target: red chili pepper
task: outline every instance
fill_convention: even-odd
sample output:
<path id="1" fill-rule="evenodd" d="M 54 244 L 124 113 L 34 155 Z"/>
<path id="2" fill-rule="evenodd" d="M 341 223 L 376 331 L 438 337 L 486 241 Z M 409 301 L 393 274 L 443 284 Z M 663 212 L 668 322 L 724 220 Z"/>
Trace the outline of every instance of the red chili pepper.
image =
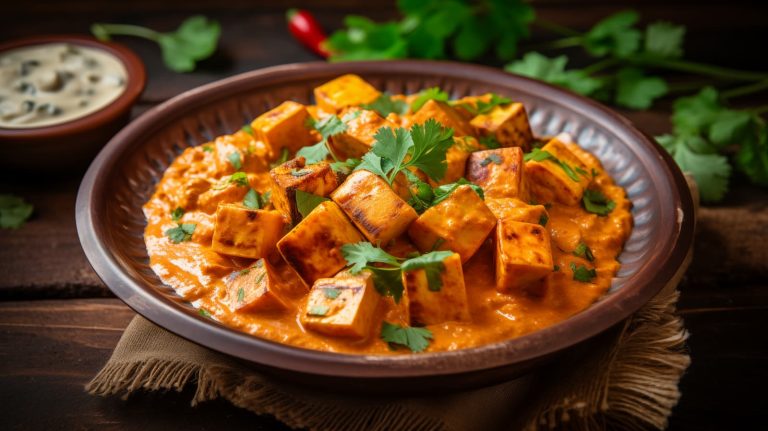
<path id="1" fill-rule="evenodd" d="M 324 58 L 328 58 L 331 54 L 324 45 L 324 43 L 327 37 L 319 24 L 311 13 L 305 10 L 295 9 L 289 9 L 286 13 L 286 17 L 289 29 L 295 38 L 304 45 L 318 55 Z"/>

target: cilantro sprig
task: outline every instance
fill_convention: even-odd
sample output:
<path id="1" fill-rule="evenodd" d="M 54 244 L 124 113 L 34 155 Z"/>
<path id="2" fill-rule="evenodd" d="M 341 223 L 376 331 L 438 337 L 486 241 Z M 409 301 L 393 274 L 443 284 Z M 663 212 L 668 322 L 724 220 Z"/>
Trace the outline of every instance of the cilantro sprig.
<path id="1" fill-rule="evenodd" d="M 611 212 L 615 207 L 615 202 L 606 197 L 600 190 L 586 189 L 581 200 L 586 211 L 596 214 L 600 216 L 605 216 Z"/>
<path id="2" fill-rule="evenodd" d="M 443 178 L 447 167 L 446 160 L 446 152 L 453 143 L 453 129 L 445 128 L 432 118 L 423 124 L 413 125 L 409 131 L 403 128 L 393 129 L 389 127 L 381 127 L 374 136 L 375 142 L 371 150 L 362 157 L 362 161 L 355 169 L 365 169 L 383 178 L 391 185 L 399 172 L 407 172 L 408 167 L 414 167 L 419 169 L 432 179 L 437 181 Z"/>
<path id="3" fill-rule="evenodd" d="M 375 101 L 369 104 L 363 104 L 359 106 L 364 109 L 376 111 L 381 117 L 386 117 L 391 113 L 402 115 L 406 114 L 410 108 L 404 100 L 394 99 L 387 93 L 382 93 Z"/>
<path id="4" fill-rule="evenodd" d="M 415 186 L 416 192 L 411 191 L 411 197 L 408 202 L 418 213 L 422 213 L 427 209 L 438 204 L 446 199 L 461 185 L 469 185 L 481 199 L 484 199 L 484 192 L 481 187 L 463 178 L 461 178 L 455 182 L 438 186 L 439 187 L 432 188 L 427 184 L 415 178 L 412 181 Z"/>
<path id="5" fill-rule="evenodd" d="M 169 239 L 172 243 L 177 244 L 190 240 L 196 228 L 196 224 L 192 223 L 178 223 L 176 227 L 165 230 L 165 234 Z"/>
<path id="6" fill-rule="evenodd" d="M 268 191 L 262 194 L 251 188 L 245 195 L 242 203 L 244 207 L 251 209 L 261 209 L 266 207 L 270 203 L 271 197 L 271 191 Z"/>
<path id="7" fill-rule="evenodd" d="M 353 244 L 346 244 L 342 246 L 342 254 L 349 265 L 351 273 L 356 274 L 366 269 L 372 273 L 375 288 L 383 296 L 392 296 L 396 303 L 399 303 L 403 293 L 404 287 L 402 283 L 402 272 L 424 269 L 426 273 L 428 284 L 428 289 L 432 291 L 439 291 L 442 287 L 440 274 L 444 269 L 443 261 L 453 253 L 449 251 L 434 251 L 413 257 L 405 258 L 399 258 L 391 255 L 379 247 L 367 242 L 360 242 Z"/>
<path id="8" fill-rule="evenodd" d="M 311 193 L 306 192 L 302 190 L 296 190 L 295 199 L 298 210 L 302 217 L 307 217 L 311 211 L 321 203 L 330 199 L 324 197 L 315 195 Z"/>
<path id="9" fill-rule="evenodd" d="M 333 136 L 343 133 L 348 129 L 347 123 L 359 115 L 359 111 L 353 111 L 340 118 L 335 115 L 331 115 L 320 120 L 309 119 L 308 125 L 318 131 L 322 137 L 321 141 L 313 145 L 304 147 L 299 150 L 296 155 L 305 158 L 307 164 L 317 163 L 326 160 L 329 156 L 333 156 L 328 147 L 328 139 Z"/>
<path id="10" fill-rule="evenodd" d="M 91 31 L 95 37 L 102 41 L 109 41 L 112 37 L 121 35 L 134 36 L 151 40 L 155 42 L 160 46 L 165 65 L 170 69 L 177 72 L 190 72 L 194 70 L 198 62 L 209 57 L 215 52 L 221 31 L 219 23 L 200 15 L 185 19 L 176 31 L 163 33 L 144 27 L 134 25 L 118 24 L 96 23 L 91 26 Z"/>
<path id="11" fill-rule="evenodd" d="M 395 349 L 398 347 L 405 347 L 416 353 L 424 351 L 429 346 L 430 342 L 433 338 L 432 332 L 425 328 L 403 326 L 383 321 L 380 333 L 381 339 L 389 344 L 390 348 Z"/>

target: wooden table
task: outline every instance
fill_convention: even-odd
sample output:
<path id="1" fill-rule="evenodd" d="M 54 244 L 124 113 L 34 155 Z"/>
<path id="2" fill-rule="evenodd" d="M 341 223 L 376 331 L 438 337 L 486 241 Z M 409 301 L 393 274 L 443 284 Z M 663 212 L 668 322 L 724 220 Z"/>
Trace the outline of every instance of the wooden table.
<path id="1" fill-rule="evenodd" d="M 115 398 L 105 399 L 88 396 L 82 388 L 106 360 L 134 313 L 111 295 L 89 267 L 78 242 L 74 221 L 75 195 L 82 171 L 63 178 L 51 178 L 43 172 L 0 179 L 0 193 L 20 194 L 35 205 L 35 216 L 19 231 L 0 230 L 0 429 L 222 429 L 285 429 L 273 419 L 257 417 L 220 401 L 189 408 L 191 392 L 137 395 L 126 401 Z M 737 179 L 733 191 L 721 205 L 702 208 L 693 264 L 681 288 L 680 311 L 691 334 L 689 345 L 694 362 L 680 384 L 683 396 L 671 419 L 671 429 L 741 429 L 768 420 L 768 399 L 764 389 L 768 383 L 768 336 L 768 249 L 762 241 L 768 240 L 768 194 Z M 106 3 L 95 0 L 47 1 L 8 4 L 0 18 L 0 40 L 45 33 L 84 33 L 92 22 L 131 22 L 159 29 L 172 29 L 183 17 L 202 12 L 222 22 L 223 32 L 219 53 L 194 74 L 177 75 L 163 68 L 155 45 L 138 40 L 121 40 L 145 60 L 150 80 L 135 115 L 185 90 L 227 76 L 265 66 L 315 59 L 289 37 L 283 20 L 284 7 L 270 2 L 236 1 L 229 3 L 201 0 L 178 2 L 140 0 Z M 663 19 L 688 25 L 687 56 L 698 60 L 767 71 L 768 59 L 764 54 L 766 6 L 733 1 L 725 5 L 678 0 L 636 3 L 636 7 L 648 20 Z M 577 28 L 585 28 L 599 18 L 620 9 L 609 1 L 594 0 L 585 2 L 536 1 L 538 14 L 546 19 Z M 379 18 L 396 16 L 389 2 L 341 0 L 328 3 L 305 1 L 289 5 L 313 7 L 325 27 L 336 28 L 346 13 L 362 13 Z M 664 104 L 655 111 L 624 113 L 650 135 L 669 131 L 669 104 Z"/>

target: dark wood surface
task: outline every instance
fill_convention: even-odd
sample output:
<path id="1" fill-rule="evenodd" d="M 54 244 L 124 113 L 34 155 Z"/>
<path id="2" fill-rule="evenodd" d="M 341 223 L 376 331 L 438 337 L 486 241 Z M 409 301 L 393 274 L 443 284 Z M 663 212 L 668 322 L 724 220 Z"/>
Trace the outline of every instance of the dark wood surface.
<path id="1" fill-rule="evenodd" d="M 33 218 L 21 230 L 0 230 L 0 429 L 237 429 L 276 430 L 285 428 L 272 418 L 260 418 L 219 401 L 190 408 L 191 392 L 135 395 L 126 401 L 116 398 L 104 399 L 88 396 L 82 388 L 107 359 L 134 312 L 115 299 L 90 268 L 78 243 L 74 221 L 75 196 L 81 172 L 73 172 L 65 178 L 50 178 L 44 173 L 0 178 L 0 192 L 22 195 L 36 206 Z M 768 338 L 765 334 L 768 317 L 768 192 L 746 185 L 738 176 L 726 202 L 701 209 L 693 263 L 681 287 L 680 311 L 689 330 L 692 365 L 681 382 L 682 398 L 672 415 L 670 429 L 682 430 L 755 428 L 768 421 L 768 367 Z M 6 12 L 0 15 L 0 40 L 44 33 L 84 33 L 94 21 L 131 22 L 168 30 L 188 14 L 204 13 L 221 21 L 224 30 L 219 53 L 196 73 L 181 75 L 167 71 L 161 64 L 157 47 L 139 40 L 121 40 L 144 59 L 149 73 L 148 87 L 134 111 L 135 115 L 185 90 L 227 76 L 265 66 L 315 59 L 289 37 L 282 18 L 285 7 L 299 5 L 313 7 L 325 27 L 336 28 L 346 13 L 361 13 L 378 18 L 396 17 L 389 1 L 302 1 L 290 3 L 245 1 L 215 2 L 210 0 L 105 2 L 93 0 L 51 1 L 5 4 Z M 577 28 L 585 28 L 604 15 L 628 7 L 636 7 L 648 20 L 663 19 L 688 25 L 686 49 L 688 58 L 768 71 L 768 58 L 763 54 L 768 6 L 759 3 L 673 1 L 617 2 L 595 0 L 579 2 L 549 1 L 534 2 L 541 17 Z M 669 131 L 669 103 L 663 103 L 653 111 L 624 113 L 650 135 Z M 762 96 L 745 103 L 765 104 L 768 98 Z"/>

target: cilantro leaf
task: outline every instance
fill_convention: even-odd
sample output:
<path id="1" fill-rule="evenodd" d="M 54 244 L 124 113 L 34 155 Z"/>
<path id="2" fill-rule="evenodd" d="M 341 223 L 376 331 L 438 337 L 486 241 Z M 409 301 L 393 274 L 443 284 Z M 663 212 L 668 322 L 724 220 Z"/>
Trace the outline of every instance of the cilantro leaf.
<path id="1" fill-rule="evenodd" d="M 407 57 L 407 43 L 405 38 L 401 33 L 399 23 L 389 22 L 378 24 L 365 17 L 351 15 L 345 18 L 346 29 L 336 31 L 325 41 L 332 52 L 330 61 L 346 61 L 369 60 L 403 58 Z"/>
<path id="2" fill-rule="evenodd" d="M 634 68 L 623 68 L 618 72 L 617 77 L 616 103 L 622 106 L 634 109 L 644 109 L 649 108 L 655 99 L 666 94 L 668 90 L 666 82 L 662 78 L 645 76 L 641 70 Z"/>
<path id="3" fill-rule="evenodd" d="M 233 151 L 235 152 L 230 153 L 227 158 L 236 171 L 239 171 L 242 167 L 242 162 L 240 153 L 237 151 Z"/>
<path id="4" fill-rule="evenodd" d="M 546 226 L 548 222 L 549 218 L 549 217 L 546 213 L 542 213 L 540 216 L 538 223 L 542 226 Z"/>
<path id="5" fill-rule="evenodd" d="M 524 161 L 533 161 L 537 162 L 550 161 L 558 165 L 566 174 L 570 179 L 576 182 L 580 182 L 580 178 L 576 171 L 569 165 L 556 157 L 547 151 L 537 148 L 533 148 L 531 152 L 524 155 Z M 580 169 L 579 168 L 580 173 L 586 177 L 586 172 Z"/>
<path id="6" fill-rule="evenodd" d="M 367 170 L 379 176 L 388 181 L 388 173 L 392 168 L 391 163 L 387 159 L 383 159 L 371 151 L 362 156 L 361 163 L 354 170 Z"/>
<path id="7" fill-rule="evenodd" d="M 603 193 L 597 190 L 588 189 L 583 193 L 582 202 L 586 211 L 602 216 L 609 214 L 615 207 L 615 203 L 613 200 L 609 200 Z"/>
<path id="8" fill-rule="evenodd" d="M 413 135 L 403 128 L 398 128 L 395 130 L 389 127 L 381 127 L 374 136 L 375 143 L 371 151 L 383 159 L 387 159 L 395 170 L 402 165 L 410 150 L 414 145 Z M 394 178 L 388 179 L 390 185 Z"/>
<path id="9" fill-rule="evenodd" d="M 460 178 L 459 180 L 453 183 L 442 185 L 437 187 L 433 190 L 434 198 L 430 203 L 430 207 L 436 205 L 443 201 L 461 185 L 468 185 L 476 192 L 481 199 L 484 199 L 484 192 L 481 187 L 469 181 L 464 178 Z"/>
<path id="10" fill-rule="evenodd" d="M 307 310 L 307 315 L 311 316 L 315 316 L 319 317 L 326 316 L 330 310 L 329 306 L 323 305 L 314 305 Z"/>
<path id="11" fill-rule="evenodd" d="M 389 267 L 387 268 L 373 267 L 369 266 L 364 269 L 370 271 L 373 277 L 374 286 L 378 293 L 383 296 L 391 296 L 395 303 L 399 303 L 402 298 L 404 287 L 402 283 L 402 273 L 400 268 Z"/>
<path id="12" fill-rule="evenodd" d="M 253 136 L 254 135 L 254 131 L 251 125 L 250 124 L 246 124 L 242 126 L 241 131 L 242 131 L 249 134 Z"/>
<path id="13" fill-rule="evenodd" d="M 726 157 L 708 150 L 706 141 L 698 136 L 672 135 L 666 135 L 655 138 L 673 157 L 680 169 L 693 175 L 699 188 L 702 201 L 707 202 L 715 202 L 721 200 L 727 190 L 731 169 Z M 699 151 L 694 151 L 697 146 Z"/>
<path id="14" fill-rule="evenodd" d="M 454 53 L 459 59 L 467 61 L 475 59 L 487 51 L 493 39 L 493 33 L 483 30 L 488 28 L 489 23 L 488 17 L 482 16 L 473 16 L 463 22 L 454 41 Z M 512 51 L 516 50 L 517 41 L 517 37 L 515 37 L 506 42 L 513 45 Z M 505 54 L 510 49 L 506 48 Z"/>
<path id="15" fill-rule="evenodd" d="M 641 34 L 639 30 L 632 27 L 638 21 L 639 17 L 638 13 L 634 11 L 622 11 L 600 21 L 587 32 L 584 37 L 583 43 L 588 52 L 595 56 L 603 56 L 610 54 L 620 57 L 626 57 L 638 51 L 640 46 Z"/>
<path id="16" fill-rule="evenodd" d="M 251 209 L 259 209 L 262 207 L 262 203 L 260 194 L 254 189 L 250 189 L 246 194 L 242 202 L 244 207 Z"/>
<path id="17" fill-rule="evenodd" d="M 422 352 L 428 347 L 433 335 L 431 331 L 425 328 L 402 326 L 383 321 L 380 336 L 382 340 L 388 343 L 393 347 L 398 346 L 406 347 L 413 352 Z"/>
<path id="18" fill-rule="evenodd" d="M 434 100 L 443 102 L 447 102 L 449 99 L 449 95 L 438 87 L 433 87 L 421 91 L 411 104 L 411 112 L 416 113 L 428 100 Z"/>
<path id="19" fill-rule="evenodd" d="M 342 133 L 346 131 L 348 127 L 342 119 L 335 115 L 331 115 L 320 120 L 315 122 L 313 127 L 321 134 L 323 138 L 327 139 L 328 137 Z"/>
<path id="20" fill-rule="evenodd" d="M 584 258 L 591 262 L 595 259 L 592 251 L 584 242 L 580 242 L 576 248 L 572 253 L 576 256 Z"/>
<path id="21" fill-rule="evenodd" d="M 183 208 L 179 207 L 178 207 L 172 211 L 171 214 L 172 221 L 176 222 L 180 221 L 185 212 Z"/>
<path id="22" fill-rule="evenodd" d="M 682 45 L 686 27 L 661 21 L 653 23 L 646 28 L 645 37 L 645 44 L 644 51 L 651 55 L 663 58 L 678 58 L 683 56 L 683 49 Z"/>
<path id="23" fill-rule="evenodd" d="M 505 66 L 505 71 L 541 80 L 551 84 L 566 88 L 583 95 L 591 95 L 601 88 L 604 84 L 601 80 L 591 77 L 579 70 L 564 70 L 568 61 L 567 57 L 563 55 L 553 58 L 548 58 L 536 52 L 529 52 L 522 59 L 511 63 Z"/>
<path id="24" fill-rule="evenodd" d="M 360 242 L 353 244 L 346 244 L 341 247 L 342 254 L 347 262 L 352 265 L 349 271 L 356 275 L 363 269 L 367 267 L 372 263 L 382 263 L 394 266 L 400 265 L 398 259 L 380 248 L 375 246 L 369 242 Z"/>
<path id="25" fill-rule="evenodd" d="M 707 138 L 719 148 L 729 144 L 737 143 L 746 138 L 749 131 L 749 124 L 752 117 L 748 112 L 729 110 L 720 104 L 718 91 L 711 87 L 706 87 L 694 96 L 679 98 L 674 104 L 673 122 L 675 133 L 681 135 L 701 135 Z"/>
<path id="26" fill-rule="evenodd" d="M 311 164 L 326 160 L 329 155 L 331 155 L 327 145 L 327 140 L 331 137 L 345 132 L 348 128 L 346 121 L 351 118 L 346 117 L 342 119 L 335 115 L 331 115 L 318 121 L 314 121 L 310 124 L 322 135 L 322 140 L 316 144 L 304 147 L 299 150 L 296 155 L 305 158 L 307 164 Z"/>
<path id="27" fill-rule="evenodd" d="M 229 177 L 228 182 L 230 184 L 235 184 L 238 186 L 248 186 L 248 178 L 246 173 L 242 172 L 235 172 Z"/>
<path id="28" fill-rule="evenodd" d="M 411 158 L 405 165 L 419 168 L 428 176 L 437 182 L 444 177 L 447 168 L 446 155 L 448 148 L 453 145 L 453 130 L 449 128 L 445 128 L 431 117 L 422 125 L 417 124 L 412 127 L 410 132 L 412 136 L 413 144 L 413 149 L 410 153 Z"/>
<path id="29" fill-rule="evenodd" d="M 303 218 L 308 216 L 312 211 L 316 207 L 321 203 L 330 200 L 325 197 L 319 196 L 297 189 L 295 195 L 296 204 L 299 212 Z"/>
<path id="30" fill-rule="evenodd" d="M 763 122 L 757 136 L 752 136 L 744 140 L 735 158 L 738 167 L 743 172 L 756 184 L 764 186 L 768 186 L 768 130 Z"/>
<path id="31" fill-rule="evenodd" d="M 387 93 L 382 93 L 375 101 L 369 104 L 363 104 L 359 106 L 364 109 L 376 111 L 381 117 L 386 117 L 391 113 L 395 113 L 401 115 L 407 114 L 409 108 L 407 103 L 404 100 L 394 99 Z"/>
<path id="32" fill-rule="evenodd" d="M 325 139 L 313 145 L 303 147 L 297 151 L 296 156 L 303 157 L 305 158 L 305 163 L 310 164 L 318 163 L 327 159 L 330 154 L 329 150 L 328 150 L 326 141 Z"/>
<path id="33" fill-rule="evenodd" d="M 198 15 L 186 19 L 175 32 L 161 33 L 144 27 L 129 25 L 96 23 L 91 26 L 91 31 L 100 41 L 109 41 L 113 35 L 127 35 L 145 38 L 158 43 L 161 48 L 164 62 L 167 67 L 177 72 L 189 72 L 195 69 L 196 63 L 209 57 L 215 52 L 221 30 L 218 22 L 211 20 L 204 16 Z"/>
<path id="34" fill-rule="evenodd" d="M 583 265 L 576 265 L 574 262 L 570 263 L 570 267 L 573 273 L 573 278 L 574 280 L 586 283 L 591 283 L 593 279 L 597 276 L 596 269 L 588 269 Z"/>
<path id="35" fill-rule="evenodd" d="M 332 162 L 331 165 L 332 170 L 346 174 L 348 174 L 358 166 L 361 164 L 362 160 L 353 158 L 350 158 L 345 161 Z"/>
<path id="36" fill-rule="evenodd" d="M 486 148 L 491 149 L 497 149 L 501 147 L 501 146 L 495 135 L 486 135 L 488 136 L 483 136 L 478 139 L 479 143 L 485 146 Z"/>
<path id="37" fill-rule="evenodd" d="M 287 147 L 283 147 L 281 151 L 281 153 L 278 159 L 271 163 L 270 164 L 271 167 L 275 167 L 280 165 L 284 163 L 289 159 L 290 153 L 289 149 Z"/>
<path id="38" fill-rule="evenodd" d="M 323 293 L 326 298 L 332 300 L 337 298 L 340 296 L 341 292 L 339 289 L 335 288 L 325 288 L 324 290 L 323 288 Z"/>
<path id="39" fill-rule="evenodd" d="M 190 223 L 180 223 L 176 227 L 165 230 L 165 235 L 168 236 L 172 243 L 177 244 L 186 241 L 190 240 L 196 228 L 196 224 Z"/>
<path id="40" fill-rule="evenodd" d="M 21 227 L 24 223 L 33 213 L 33 206 L 20 197 L 8 194 L 0 194 L 0 228 L 10 228 L 15 229 Z"/>
<path id="41" fill-rule="evenodd" d="M 429 291 L 439 291 L 442 286 L 442 281 L 440 275 L 445 268 L 443 262 L 446 258 L 450 257 L 453 253 L 452 251 L 433 251 L 414 258 L 408 259 L 401 264 L 402 271 L 410 271 L 420 269 L 424 269 L 427 277 Z"/>

